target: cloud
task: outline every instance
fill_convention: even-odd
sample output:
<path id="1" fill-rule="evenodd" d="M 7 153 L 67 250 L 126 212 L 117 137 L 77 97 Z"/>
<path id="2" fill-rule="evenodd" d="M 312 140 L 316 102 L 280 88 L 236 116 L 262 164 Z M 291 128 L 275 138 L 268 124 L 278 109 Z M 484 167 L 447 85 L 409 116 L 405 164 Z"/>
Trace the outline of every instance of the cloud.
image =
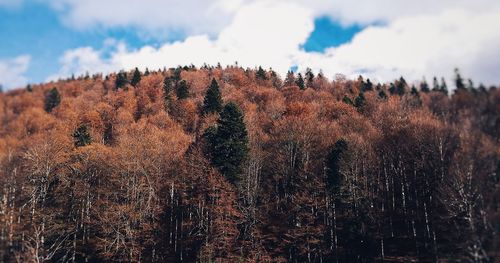
<path id="1" fill-rule="evenodd" d="M 471 5 L 470 10 L 464 8 L 419 14 L 410 14 L 396 18 L 392 18 L 385 24 L 368 26 L 354 37 L 352 41 L 335 48 L 328 49 L 323 53 L 309 53 L 300 48 L 314 29 L 314 19 L 317 13 L 314 9 L 299 3 L 272 1 L 257 1 L 241 5 L 230 22 L 214 38 L 204 34 L 193 35 L 184 40 L 165 44 L 157 48 L 148 46 L 135 50 L 128 50 L 123 42 L 116 45 L 115 50 L 108 56 L 103 56 L 104 51 L 90 48 L 82 48 L 66 52 L 61 61 L 63 66 L 58 75 L 68 75 L 69 72 L 80 73 L 87 71 L 110 71 L 140 67 L 159 68 L 164 66 L 215 64 L 219 62 L 223 65 L 232 64 L 237 60 L 241 66 L 253 67 L 260 65 L 273 68 L 283 75 L 292 65 L 297 65 L 299 71 L 303 71 L 307 66 L 318 72 L 321 68 L 325 74 L 330 77 L 338 73 L 353 77 L 359 74 L 381 81 L 390 81 L 402 75 L 409 80 L 419 80 L 424 76 L 430 79 L 433 75 L 450 77 L 455 67 L 462 69 L 463 75 L 490 84 L 499 84 L 500 78 L 496 73 L 500 63 L 496 58 L 500 57 L 500 32 L 495 29 L 500 11 L 494 8 L 488 11 L 484 10 L 480 13 Z"/>
<path id="2" fill-rule="evenodd" d="M 62 19 L 68 26 L 79 29 L 83 29 L 92 28 L 98 26 L 106 28 L 115 27 L 133 27 L 155 33 L 166 31 L 184 31 L 190 34 L 206 33 L 213 34 L 217 33 L 222 28 L 229 23 L 236 10 L 240 7 L 244 0 L 219 0 L 209 1 L 187 0 L 178 1 L 174 0 L 108 0 L 104 1 L 98 0 L 40 0 L 47 3 L 60 13 Z"/>
<path id="3" fill-rule="evenodd" d="M 4 88 L 9 89 L 26 85 L 28 79 L 24 75 L 27 70 L 29 66 L 30 61 L 31 57 L 27 55 L 23 55 L 12 59 L 0 60 L 0 84 L 4 84 Z"/>

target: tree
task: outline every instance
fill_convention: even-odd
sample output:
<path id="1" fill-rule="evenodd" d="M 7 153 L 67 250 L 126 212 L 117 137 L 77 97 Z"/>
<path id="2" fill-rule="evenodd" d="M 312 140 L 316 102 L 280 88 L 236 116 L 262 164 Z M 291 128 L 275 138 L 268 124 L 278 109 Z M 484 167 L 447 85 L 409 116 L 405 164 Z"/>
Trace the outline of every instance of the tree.
<path id="1" fill-rule="evenodd" d="M 136 67 L 133 74 L 131 81 L 131 85 L 135 87 L 136 87 L 136 86 L 141 80 L 141 74 L 137 67 Z"/>
<path id="2" fill-rule="evenodd" d="M 26 87 L 27 92 L 32 92 L 33 90 L 31 85 L 29 83 Z"/>
<path id="3" fill-rule="evenodd" d="M 61 97 L 57 89 L 58 88 L 53 87 L 48 93 L 45 98 L 45 111 L 50 113 L 53 109 L 59 105 L 61 101 Z"/>
<path id="4" fill-rule="evenodd" d="M 247 157 L 249 151 L 248 144 L 248 137 L 243 114 L 239 108 L 235 103 L 231 102 L 223 107 L 216 129 L 210 129 L 206 132 L 206 136 L 209 146 L 212 163 L 226 178 L 230 182 L 234 184 L 239 181 L 243 163 Z"/>
<path id="5" fill-rule="evenodd" d="M 354 105 L 353 101 L 347 96 L 344 96 L 342 100 L 343 102 L 349 105 Z"/>
<path id="6" fill-rule="evenodd" d="M 447 95 L 448 94 L 448 90 L 446 82 L 443 76 L 441 79 L 441 83 L 440 90 L 441 92 Z"/>
<path id="7" fill-rule="evenodd" d="M 426 93 L 428 93 L 430 91 L 429 86 L 424 78 L 423 80 L 420 84 L 420 91 Z"/>
<path id="8" fill-rule="evenodd" d="M 311 68 L 307 68 L 306 71 L 305 75 L 307 83 L 307 86 L 311 86 L 313 84 L 315 76 L 314 73 L 313 73 Z"/>
<path id="9" fill-rule="evenodd" d="M 126 72 L 122 71 L 120 71 L 116 76 L 115 83 L 115 87 L 118 89 L 123 87 L 128 83 L 127 76 Z"/>
<path id="10" fill-rule="evenodd" d="M 305 88 L 305 83 L 301 73 L 298 73 L 298 77 L 295 83 L 296 83 L 297 86 L 302 90 L 306 89 Z"/>
<path id="11" fill-rule="evenodd" d="M 222 109 L 222 98 L 217 81 L 213 78 L 211 84 L 207 90 L 205 97 L 204 96 L 203 113 L 206 114 L 220 112 Z"/>
<path id="12" fill-rule="evenodd" d="M 176 90 L 176 94 L 178 99 L 181 100 L 185 99 L 189 97 L 189 92 L 187 83 L 185 80 L 181 80 L 178 84 L 178 86 Z"/>
<path id="13" fill-rule="evenodd" d="M 290 86 L 295 84 L 295 76 L 293 71 L 289 70 L 287 73 L 285 80 L 285 81 L 284 85 L 286 86 Z"/>
<path id="14" fill-rule="evenodd" d="M 455 83 L 456 87 L 458 90 L 463 89 L 465 89 L 465 86 L 463 78 L 462 78 L 458 68 L 455 68 L 454 73 L 455 71 Z"/>
<path id="15" fill-rule="evenodd" d="M 263 70 L 263 69 L 260 65 L 256 73 L 256 78 L 262 80 L 267 80 L 267 78 L 265 70 Z"/>
<path id="16" fill-rule="evenodd" d="M 365 104 L 365 100 L 364 93 L 362 92 L 355 98 L 354 102 L 354 106 L 359 109 Z"/>
<path id="17" fill-rule="evenodd" d="M 90 133 L 89 133 L 86 125 L 85 124 L 81 124 L 83 125 L 80 125 L 74 133 L 73 132 L 74 143 L 76 147 L 80 147 L 85 146 L 91 144 L 92 140 Z"/>
<path id="18" fill-rule="evenodd" d="M 434 77 L 433 80 L 433 87 L 432 91 L 440 91 L 440 87 L 437 77 Z"/>

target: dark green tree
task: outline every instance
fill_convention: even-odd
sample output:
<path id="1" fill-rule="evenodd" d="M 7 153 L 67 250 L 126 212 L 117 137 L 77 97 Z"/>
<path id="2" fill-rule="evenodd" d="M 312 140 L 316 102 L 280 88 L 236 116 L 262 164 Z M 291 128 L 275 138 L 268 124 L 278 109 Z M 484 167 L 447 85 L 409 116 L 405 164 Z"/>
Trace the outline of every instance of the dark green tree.
<path id="1" fill-rule="evenodd" d="M 390 83 L 390 85 L 388 91 L 389 91 L 391 95 L 396 94 L 396 90 L 397 90 L 395 85 L 393 84 L 395 83 Z"/>
<path id="2" fill-rule="evenodd" d="M 211 85 L 209 87 L 204 98 L 203 109 L 203 113 L 206 114 L 212 113 L 219 112 L 222 110 L 222 98 L 218 83 L 215 79 L 212 79 Z"/>
<path id="3" fill-rule="evenodd" d="M 80 147 L 85 146 L 91 144 L 92 140 L 91 136 L 86 125 L 84 123 L 77 128 L 73 134 L 74 142 L 74 143 L 76 147 Z"/>
<path id="4" fill-rule="evenodd" d="M 455 68 L 455 83 L 456 87 L 458 90 L 463 89 L 465 89 L 464 79 L 462 78 L 458 68 Z"/>
<path id="5" fill-rule="evenodd" d="M 402 77 L 401 76 L 398 82 L 397 80 L 396 89 L 396 93 L 401 96 L 405 94 L 406 90 L 406 86 L 407 86 L 406 80 Z"/>
<path id="6" fill-rule="evenodd" d="M 364 93 L 362 92 L 355 98 L 354 102 L 354 106 L 359 109 L 360 108 L 365 104 L 365 100 Z"/>
<path id="7" fill-rule="evenodd" d="M 302 90 L 306 89 L 305 88 L 305 83 L 301 73 L 298 73 L 298 77 L 295 83 L 296 83 L 297 86 Z"/>
<path id="8" fill-rule="evenodd" d="M 380 90 L 378 94 L 379 98 L 384 100 L 387 99 L 387 94 L 382 90 Z"/>
<path id="9" fill-rule="evenodd" d="M 307 86 L 311 86 L 313 84 L 315 76 L 314 73 L 313 73 L 311 68 L 307 68 L 306 70 L 305 77 L 307 82 Z"/>
<path id="10" fill-rule="evenodd" d="M 441 79 L 441 83 L 440 90 L 441 92 L 447 95 L 448 94 L 448 90 L 446 82 L 443 76 Z"/>
<path id="11" fill-rule="evenodd" d="M 150 72 L 148 68 L 146 67 L 144 74 L 144 76 L 149 76 L 150 74 Z"/>
<path id="12" fill-rule="evenodd" d="M 410 94 L 414 96 L 419 96 L 419 93 L 417 89 L 414 85 L 412 85 Z"/>
<path id="13" fill-rule="evenodd" d="M 136 87 L 136 86 L 141 80 L 141 74 L 137 67 L 136 67 L 133 74 L 131 81 L 131 85 L 135 87 Z"/>
<path id="14" fill-rule="evenodd" d="M 32 86 L 31 86 L 29 83 L 26 87 L 27 92 L 32 92 L 33 90 Z"/>
<path id="15" fill-rule="evenodd" d="M 235 103 L 231 102 L 224 106 L 217 124 L 217 128 L 210 128 L 204 133 L 208 143 L 208 151 L 210 155 L 212 163 L 227 179 L 230 183 L 235 183 L 239 180 L 242 169 L 242 165 L 247 157 L 249 150 L 248 141 L 248 137 L 243 114 L 239 108 Z"/>
<path id="16" fill-rule="evenodd" d="M 423 80 L 420 84 L 420 91 L 426 93 L 428 93 L 430 91 L 429 86 L 424 78 Z"/>
<path id="17" fill-rule="evenodd" d="M 54 87 L 48 92 L 45 98 L 44 108 L 46 112 L 51 112 L 55 107 L 59 105 L 61 101 L 61 97 L 57 89 L 57 88 Z"/>
<path id="18" fill-rule="evenodd" d="M 123 87 L 128 83 L 127 76 L 126 72 L 122 71 L 120 71 L 117 75 L 115 81 L 115 87 L 118 89 Z"/>
<path id="19" fill-rule="evenodd" d="M 437 77 L 434 77 L 433 80 L 433 86 L 432 91 L 440 91 L 440 87 Z"/>
<path id="20" fill-rule="evenodd" d="M 267 80 L 266 72 L 260 65 L 256 73 L 256 78 L 262 80 Z"/>
<path id="21" fill-rule="evenodd" d="M 181 80 L 178 84 L 176 91 L 176 95 L 179 100 L 185 99 L 189 97 L 189 92 L 187 83 L 185 80 Z"/>
<path id="22" fill-rule="evenodd" d="M 343 102 L 349 105 L 354 105 L 353 101 L 347 96 L 344 96 L 342 100 Z"/>

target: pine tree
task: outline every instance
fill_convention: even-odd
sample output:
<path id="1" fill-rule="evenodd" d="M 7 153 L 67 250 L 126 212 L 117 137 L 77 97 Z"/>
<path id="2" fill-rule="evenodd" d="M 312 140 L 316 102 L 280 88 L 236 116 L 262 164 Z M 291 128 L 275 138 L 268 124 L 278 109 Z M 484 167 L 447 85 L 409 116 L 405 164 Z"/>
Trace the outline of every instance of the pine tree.
<path id="1" fill-rule="evenodd" d="M 0 93 L 3 93 L 3 86 L 4 85 L 0 84 Z"/>
<path id="2" fill-rule="evenodd" d="M 437 77 L 434 77 L 433 80 L 433 86 L 432 91 L 439 91 L 441 90 L 440 87 Z"/>
<path id="3" fill-rule="evenodd" d="M 61 97 L 57 89 L 58 88 L 53 87 L 48 93 L 45 98 L 45 111 L 50 113 L 55 107 L 59 105 L 61 101 Z"/>
<path id="4" fill-rule="evenodd" d="M 136 86 L 141 80 L 141 74 L 137 67 L 136 67 L 134 71 L 133 76 L 131 80 L 131 85 L 135 87 L 136 87 Z"/>
<path id="5" fill-rule="evenodd" d="M 74 143 L 76 147 L 80 147 L 85 146 L 91 144 L 92 139 L 90 133 L 89 133 L 86 125 L 82 124 L 82 126 L 81 124 L 73 134 L 74 142 Z"/>
<path id="6" fill-rule="evenodd" d="M 26 87 L 27 92 L 32 92 L 33 90 L 31 85 L 29 83 Z"/>
<path id="7" fill-rule="evenodd" d="M 183 81 L 180 81 L 176 90 L 176 94 L 178 99 L 180 100 L 185 99 L 189 97 L 189 92 L 187 83 L 185 80 L 181 80 Z"/>
<path id="8" fill-rule="evenodd" d="M 172 93 L 171 95 L 174 86 L 173 81 L 174 83 L 173 79 L 167 76 L 167 77 L 164 78 L 163 85 L 164 98 L 165 110 L 168 113 L 170 111 L 170 107 L 172 99 Z"/>
<path id="9" fill-rule="evenodd" d="M 115 81 L 115 87 L 118 89 L 123 87 L 128 83 L 127 76 L 126 72 L 122 71 L 120 71 L 117 75 Z"/>
<path id="10" fill-rule="evenodd" d="M 380 90 L 378 94 L 379 98 L 384 100 L 387 99 L 387 94 L 382 90 Z"/>
<path id="11" fill-rule="evenodd" d="M 265 70 L 264 71 L 260 65 L 256 73 L 256 78 L 262 80 L 267 80 L 267 78 Z"/>
<path id="12" fill-rule="evenodd" d="M 415 86 L 413 85 L 411 89 L 411 95 L 415 96 L 419 96 L 419 93 Z"/>
<path id="13" fill-rule="evenodd" d="M 296 85 L 302 90 L 306 89 L 305 88 L 305 83 L 303 78 L 301 74 L 302 73 L 298 73 L 298 77 L 296 81 Z"/>
<path id="14" fill-rule="evenodd" d="M 205 133 L 209 146 L 209 151 L 211 156 L 212 164 L 226 177 L 229 182 L 233 183 L 237 182 L 242 171 L 242 165 L 247 157 L 249 150 L 248 141 L 248 137 L 243 114 L 237 105 L 231 102 L 225 105 L 220 115 L 216 129 L 212 128 L 207 130 Z"/>
<path id="15" fill-rule="evenodd" d="M 150 72 L 148 68 L 146 67 L 144 74 L 144 76 L 149 76 L 150 74 Z"/>
<path id="16" fill-rule="evenodd" d="M 406 90 L 407 83 L 403 77 L 400 77 L 399 81 L 397 83 L 396 89 L 396 93 L 401 96 L 405 94 Z"/>
<path id="17" fill-rule="evenodd" d="M 391 95 L 395 94 L 396 92 L 396 85 L 395 87 L 394 83 L 390 83 L 390 85 L 389 89 L 388 89 Z"/>
<path id="18" fill-rule="evenodd" d="M 364 93 L 362 92 L 355 98 L 354 102 L 354 106 L 359 109 L 360 108 L 365 104 L 365 100 Z"/>
<path id="19" fill-rule="evenodd" d="M 459 90 L 461 89 L 465 89 L 465 86 L 463 78 L 462 78 L 458 68 L 455 68 L 455 84 L 457 89 Z"/>
<path id="20" fill-rule="evenodd" d="M 423 93 L 428 93 L 430 91 L 429 86 L 424 78 L 423 80 L 420 84 L 420 91 L 425 92 Z"/>
<path id="21" fill-rule="evenodd" d="M 305 75 L 307 83 L 307 86 L 311 86 L 313 84 L 315 76 L 314 73 L 313 73 L 311 68 L 307 68 L 306 71 Z"/>
<path id="22" fill-rule="evenodd" d="M 441 79 L 441 83 L 440 90 L 441 92 L 447 95 L 448 94 L 448 90 L 446 82 L 443 76 Z"/>
<path id="23" fill-rule="evenodd" d="M 354 104 L 351 99 L 347 96 L 344 96 L 342 101 L 347 104 L 349 105 L 353 105 Z"/>
<path id="24" fill-rule="evenodd" d="M 204 114 L 219 112 L 222 110 L 222 98 L 218 83 L 215 79 L 212 79 L 211 85 L 209 87 L 204 98 L 203 111 Z"/>

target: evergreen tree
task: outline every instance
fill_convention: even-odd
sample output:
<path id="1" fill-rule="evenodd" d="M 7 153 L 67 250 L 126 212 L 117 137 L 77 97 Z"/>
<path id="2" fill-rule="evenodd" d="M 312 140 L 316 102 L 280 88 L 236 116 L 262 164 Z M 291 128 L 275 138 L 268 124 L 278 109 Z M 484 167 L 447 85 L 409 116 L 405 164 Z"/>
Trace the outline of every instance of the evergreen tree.
<path id="1" fill-rule="evenodd" d="M 465 86 L 463 78 L 462 78 L 458 68 L 455 68 L 455 83 L 457 90 L 464 89 L 465 89 Z"/>
<path id="2" fill-rule="evenodd" d="M 362 92 L 355 98 L 354 102 L 354 106 L 359 109 L 360 108 L 365 104 L 365 100 L 364 93 Z"/>
<path id="3" fill-rule="evenodd" d="M 418 91 L 414 85 L 412 85 L 411 92 L 410 91 L 411 95 L 415 96 L 419 96 L 419 92 Z"/>
<path id="4" fill-rule="evenodd" d="M 128 83 L 127 76 L 126 72 L 122 71 L 120 71 L 117 75 L 115 81 L 115 87 L 118 89 L 123 87 Z"/>
<path id="5" fill-rule="evenodd" d="M 296 85 L 302 90 L 306 89 L 305 88 L 305 83 L 303 78 L 301 74 L 302 73 L 298 73 L 298 77 L 296 81 Z"/>
<path id="6" fill-rule="evenodd" d="M 351 99 L 347 96 L 344 96 L 342 101 L 347 104 L 349 105 L 353 105 L 354 104 Z"/>
<path id="7" fill-rule="evenodd" d="M 146 67 L 144 74 L 144 76 L 146 76 L 150 75 L 150 72 L 148 68 Z"/>
<path id="8" fill-rule="evenodd" d="M 45 102 L 44 105 L 45 111 L 50 113 L 55 107 L 59 105 L 61 101 L 61 97 L 57 89 L 58 88 L 53 87 L 48 93 L 45 98 Z"/>
<path id="9" fill-rule="evenodd" d="M 211 84 L 207 90 L 206 94 L 204 98 L 203 111 L 204 114 L 219 112 L 222 110 L 222 98 L 218 83 L 217 82 L 214 77 L 212 80 Z"/>
<path id="10" fill-rule="evenodd" d="M 136 67 L 134 71 L 133 76 L 131 80 L 131 85 L 135 87 L 136 87 L 136 86 L 141 80 L 141 74 L 137 67 Z"/>
<path id="11" fill-rule="evenodd" d="M 380 90 L 378 94 L 379 98 L 383 99 L 383 100 L 387 99 L 387 97 L 386 93 L 382 90 Z"/>
<path id="12" fill-rule="evenodd" d="M 224 106 L 219 118 L 217 128 L 206 129 L 205 136 L 209 144 L 209 152 L 211 156 L 212 163 L 227 179 L 230 183 L 236 183 L 239 179 L 242 169 L 242 165 L 246 158 L 249 152 L 248 137 L 243 114 L 237 105 L 231 102 Z"/>
<path id="13" fill-rule="evenodd" d="M 391 95 L 395 94 L 396 92 L 396 85 L 395 87 L 394 83 L 390 83 L 390 85 L 389 89 L 388 89 Z"/>
<path id="14" fill-rule="evenodd" d="M 185 80 L 181 80 L 183 81 L 180 81 L 176 90 L 176 94 L 178 99 L 180 100 L 188 98 L 189 94 L 188 86 L 186 81 Z"/>
<path id="15" fill-rule="evenodd" d="M 448 94 L 448 90 L 446 82 L 443 76 L 441 79 L 441 83 L 440 90 L 441 92 L 447 95 Z"/>
<path id="16" fill-rule="evenodd" d="M 369 77 L 366 82 L 365 81 L 362 87 L 362 91 L 369 91 L 373 90 L 373 84 L 370 80 Z"/>
<path id="17" fill-rule="evenodd" d="M 174 82 L 173 79 L 167 76 L 167 77 L 164 78 L 163 85 L 164 99 L 165 107 L 165 111 L 168 113 L 170 111 L 170 107 L 172 99 L 172 91 L 174 86 Z"/>
<path id="18" fill-rule="evenodd" d="M 340 170 L 340 163 L 342 159 L 343 155 L 347 150 L 348 146 L 346 141 L 343 139 L 339 139 L 334 145 L 331 149 L 327 156 L 326 161 L 326 180 L 327 188 L 331 194 L 335 195 L 335 198 L 339 198 L 341 182 L 342 182 L 342 176 Z"/>
<path id="19" fill-rule="evenodd" d="M 307 86 L 311 86 L 313 84 L 315 76 L 314 73 L 313 73 L 311 68 L 307 68 L 306 71 L 305 75 L 307 83 Z"/>
<path id="20" fill-rule="evenodd" d="M 256 78 L 262 80 L 267 80 L 267 78 L 265 70 L 263 70 L 263 69 L 260 65 L 256 73 Z"/>
<path id="21" fill-rule="evenodd" d="M 433 87 L 432 91 L 439 91 L 441 90 L 437 77 L 434 77 L 433 80 Z"/>
<path id="22" fill-rule="evenodd" d="M 420 91 L 426 93 L 428 93 L 430 91 L 429 86 L 426 81 L 425 78 L 420 84 Z"/>
<path id="23" fill-rule="evenodd" d="M 3 86 L 4 85 L 0 84 L 0 93 L 3 93 Z"/>
<path id="24" fill-rule="evenodd" d="M 33 90 L 31 85 L 29 83 L 26 87 L 27 92 L 32 92 Z"/>
<path id="25" fill-rule="evenodd" d="M 396 90 L 397 94 L 401 96 L 405 94 L 406 90 L 407 83 L 403 77 L 400 77 L 399 81 L 397 81 L 397 83 Z"/>
<path id="26" fill-rule="evenodd" d="M 80 147 L 85 146 L 91 144 L 92 139 L 90 133 L 89 133 L 86 125 L 82 124 L 82 126 L 81 124 L 73 134 L 74 142 L 74 143 L 76 147 Z"/>

